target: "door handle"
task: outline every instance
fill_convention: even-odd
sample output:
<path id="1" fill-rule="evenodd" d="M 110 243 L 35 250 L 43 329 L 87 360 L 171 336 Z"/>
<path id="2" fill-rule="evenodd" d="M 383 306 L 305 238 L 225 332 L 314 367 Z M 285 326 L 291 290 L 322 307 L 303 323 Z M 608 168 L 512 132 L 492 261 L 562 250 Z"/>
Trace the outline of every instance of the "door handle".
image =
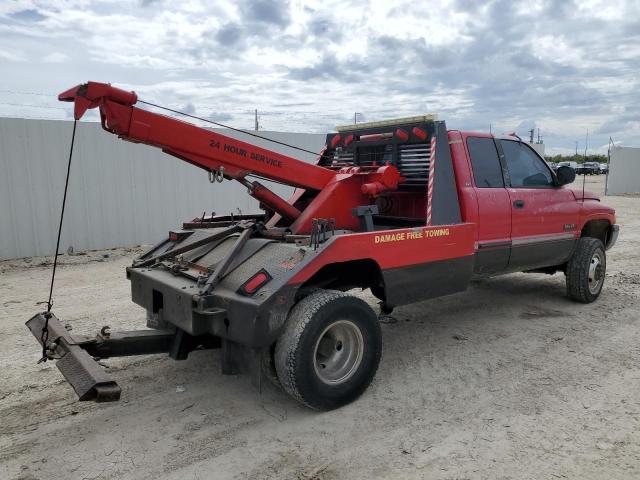
<path id="1" fill-rule="evenodd" d="M 520 209 L 524 208 L 525 204 L 524 200 L 522 200 L 518 199 L 513 201 L 513 206 L 518 209 Z"/>

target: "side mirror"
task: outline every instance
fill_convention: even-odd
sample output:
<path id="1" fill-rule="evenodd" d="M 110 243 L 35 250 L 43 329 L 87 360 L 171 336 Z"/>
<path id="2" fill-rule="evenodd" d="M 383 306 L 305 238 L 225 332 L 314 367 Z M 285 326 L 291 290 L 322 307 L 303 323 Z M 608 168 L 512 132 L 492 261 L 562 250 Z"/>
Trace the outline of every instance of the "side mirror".
<path id="1" fill-rule="evenodd" d="M 556 174 L 559 186 L 561 186 L 572 183 L 575 179 L 576 173 L 574 169 L 568 166 L 560 166 L 557 170 Z"/>

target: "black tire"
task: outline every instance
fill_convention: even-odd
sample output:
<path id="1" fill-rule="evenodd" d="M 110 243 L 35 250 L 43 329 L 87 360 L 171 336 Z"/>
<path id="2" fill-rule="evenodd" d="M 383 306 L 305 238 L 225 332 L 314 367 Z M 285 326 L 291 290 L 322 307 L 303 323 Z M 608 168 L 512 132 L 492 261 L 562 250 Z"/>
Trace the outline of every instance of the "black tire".
<path id="1" fill-rule="evenodd" d="M 567 265 L 566 274 L 567 296 L 573 300 L 584 303 L 590 303 L 596 300 L 600 294 L 604 284 L 606 269 L 606 256 L 604 247 L 602 243 L 599 239 L 588 237 L 582 237 L 578 241 L 575 249 Z"/>
<path id="2" fill-rule="evenodd" d="M 377 316 L 369 305 L 362 300 L 342 292 L 330 290 L 318 290 L 300 301 L 291 311 L 283 332 L 277 342 L 274 357 L 277 374 L 283 389 L 296 399 L 311 408 L 318 410 L 331 410 L 352 402 L 366 390 L 377 371 L 382 351 L 382 336 Z"/>

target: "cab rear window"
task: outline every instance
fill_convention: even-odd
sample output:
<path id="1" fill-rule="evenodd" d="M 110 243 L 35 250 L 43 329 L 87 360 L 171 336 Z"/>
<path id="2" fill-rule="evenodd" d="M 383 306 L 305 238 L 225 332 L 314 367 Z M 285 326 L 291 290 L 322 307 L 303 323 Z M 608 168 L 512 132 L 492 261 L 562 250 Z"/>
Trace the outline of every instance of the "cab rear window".
<path id="1" fill-rule="evenodd" d="M 492 138 L 474 137 L 467 137 L 467 145 L 471 160 L 474 179 L 476 187 L 481 188 L 504 188 L 504 181 L 501 166 L 495 144 Z"/>

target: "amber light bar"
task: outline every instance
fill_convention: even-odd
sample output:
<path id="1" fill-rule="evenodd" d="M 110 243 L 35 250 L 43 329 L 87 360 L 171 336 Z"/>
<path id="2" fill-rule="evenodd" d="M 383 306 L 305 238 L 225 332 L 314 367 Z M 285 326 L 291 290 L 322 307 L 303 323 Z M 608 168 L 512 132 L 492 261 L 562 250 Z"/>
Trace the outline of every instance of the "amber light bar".
<path id="1" fill-rule="evenodd" d="M 338 126 L 334 129 L 338 132 L 345 132 L 377 127 L 388 126 L 396 126 L 406 124 L 411 124 L 425 122 L 432 122 L 437 120 L 437 114 L 426 114 L 424 115 L 394 119 L 372 122 L 366 122 L 354 124 Z"/>

